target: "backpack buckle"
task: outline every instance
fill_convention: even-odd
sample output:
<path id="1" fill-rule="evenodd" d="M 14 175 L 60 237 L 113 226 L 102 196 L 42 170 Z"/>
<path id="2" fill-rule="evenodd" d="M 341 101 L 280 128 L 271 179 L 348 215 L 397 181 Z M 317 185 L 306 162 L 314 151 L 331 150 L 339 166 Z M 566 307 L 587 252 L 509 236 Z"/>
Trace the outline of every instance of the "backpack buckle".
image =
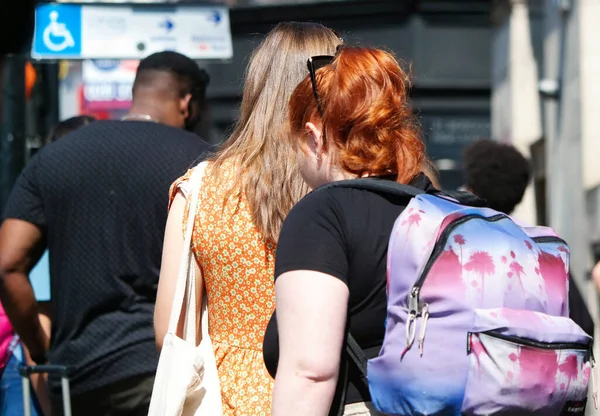
<path id="1" fill-rule="evenodd" d="M 414 343 L 414 342 L 416 335 L 416 320 L 417 316 L 416 313 L 415 313 L 411 311 L 409 314 L 406 327 L 406 341 L 407 339 L 406 348 L 410 349 Z"/>
<path id="2" fill-rule="evenodd" d="M 422 318 L 422 322 L 420 334 L 418 342 L 419 352 L 420 352 L 420 356 L 423 356 L 424 346 L 424 341 L 426 333 L 428 318 L 429 320 L 429 307 L 427 303 L 423 303 L 421 306 L 422 311 L 421 314 Z"/>
<path id="3" fill-rule="evenodd" d="M 422 323 L 418 343 L 420 356 L 423 356 L 424 346 L 424 341 L 426 333 L 428 318 L 429 320 L 429 307 L 427 303 L 419 303 L 419 287 L 414 287 L 411 291 L 408 302 L 408 314 L 406 326 L 406 346 L 401 355 L 401 360 L 408 350 L 413 346 L 416 336 L 417 317 L 422 316 Z"/>
<path id="4" fill-rule="evenodd" d="M 417 315 L 416 311 L 409 311 L 409 312 L 406 324 L 406 345 L 404 349 L 401 354 L 400 358 L 401 362 L 407 352 L 412 346 L 414 342 L 416 335 L 416 322 Z"/>

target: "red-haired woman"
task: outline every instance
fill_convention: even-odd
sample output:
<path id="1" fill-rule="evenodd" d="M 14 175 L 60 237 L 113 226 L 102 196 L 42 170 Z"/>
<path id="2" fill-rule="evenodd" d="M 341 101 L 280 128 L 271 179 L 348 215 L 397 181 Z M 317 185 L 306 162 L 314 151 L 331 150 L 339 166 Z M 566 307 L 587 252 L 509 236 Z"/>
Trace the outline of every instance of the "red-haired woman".
<path id="1" fill-rule="evenodd" d="M 285 221 L 280 235 L 276 256 L 276 316 L 270 322 L 264 342 L 264 358 L 270 373 L 276 376 L 272 407 L 272 416 L 321 416 L 336 413 L 334 402 L 345 336 L 348 329 L 368 358 L 377 356 L 383 341 L 386 312 L 386 259 L 388 242 L 394 222 L 407 204 L 408 200 L 358 189 L 329 187 L 309 194 L 292 209 Z M 290 99 L 290 120 L 302 176 L 312 189 L 335 181 L 365 177 L 376 177 L 383 181 L 395 181 L 429 191 L 433 185 L 421 171 L 426 161 L 424 145 L 408 101 L 408 82 L 406 74 L 392 54 L 376 49 L 344 47 L 333 57 L 313 57 L 308 60 L 310 75 L 299 84 Z M 375 415 L 367 387 L 356 370 L 351 367 L 348 376 L 344 415 Z"/>

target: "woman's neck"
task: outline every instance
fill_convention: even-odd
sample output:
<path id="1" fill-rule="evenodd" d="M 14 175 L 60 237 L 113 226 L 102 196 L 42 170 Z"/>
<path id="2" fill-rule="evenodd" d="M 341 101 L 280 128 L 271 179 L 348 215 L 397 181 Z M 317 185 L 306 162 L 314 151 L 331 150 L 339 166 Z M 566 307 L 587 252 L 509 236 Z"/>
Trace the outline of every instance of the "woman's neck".
<path id="1" fill-rule="evenodd" d="M 335 181 L 345 180 L 352 179 L 357 179 L 359 176 L 346 171 L 341 168 L 332 168 L 331 174 L 332 182 Z"/>

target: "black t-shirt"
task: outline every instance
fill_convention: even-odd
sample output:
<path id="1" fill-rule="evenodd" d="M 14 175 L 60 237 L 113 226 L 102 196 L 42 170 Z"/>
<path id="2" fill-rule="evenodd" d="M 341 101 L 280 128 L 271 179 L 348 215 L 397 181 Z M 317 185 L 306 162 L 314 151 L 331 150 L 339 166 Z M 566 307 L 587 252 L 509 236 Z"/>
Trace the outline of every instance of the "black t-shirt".
<path id="1" fill-rule="evenodd" d="M 386 312 L 386 271 L 388 243 L 394 223 L 408 203 L 410 199 L 349 188 L 330 188 L 310 193 L 291 210 L 285 221 L 279 239 L 276 255 L 275 278 L 288 271 L 301 270 L 311 270 L 328 274 L 343 281 L 349 288 L 349 330 L 368 358 L 377 357 L 384 339 Z M 275 376 L 279 353 L 278 336 L 275 314 L 267 328 L 263 345 L 264 360 L 270 375 Z M 361 383 L 357 369 L 350 365 L 349 382 L 346 403 L 370 401 L 368 389 Z M 411 185 L 424 190 L 432 189 L 432 185 L 424 175 L 419 175 Z"/>
<path id="2" fill-rule="evenodd" d="M 99 388 L 131 377 L 155 372 L 158 358 L 153 331 L 153 314 L 159 274 L 165 225 L 168 212 L 168 194 L 170 185 L 201 157 L 208 147 L 197 135 L 160 124 L 136 121 L 97 121 L 40 150 L 21 174 L 5 207 L 4 218 L 21 219 L 39 226 L 46 234 L 50 257 L 52 325 L 50 362 L 72 367 L 71 390 L 74 395 Z M 61 393 L 59 380 L 51 380 L 50 386 L 53 396 Z"/>

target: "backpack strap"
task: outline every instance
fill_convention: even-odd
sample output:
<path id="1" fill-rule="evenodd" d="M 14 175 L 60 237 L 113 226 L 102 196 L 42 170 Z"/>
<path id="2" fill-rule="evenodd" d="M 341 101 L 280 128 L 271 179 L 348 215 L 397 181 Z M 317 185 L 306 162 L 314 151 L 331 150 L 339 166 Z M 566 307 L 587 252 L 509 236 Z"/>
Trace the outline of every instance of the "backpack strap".
<path id="1" fill-rule="evenodd" d="M 362 349 L 350 333 L 347 334 L 346 350 L 347 354 L 355 366 L 359 371 L 361 376 L 361 380 L 368 386 L 367 373 L 367 360 L 365 355 Z"/>
<path id="2" fill-rule="evenodd" d="M 401 197 L 412 198 L 421 195 L 427 194 L 445 198 L 451 198 L 463 205 L 474 207 L 486 207 L 487 203 L 485 200 L 465 191 L 452 191 L 432 189 L 425 191 L 410 185 L 401 184 L 394 181 L 375 177 L 367 178 L 354 179 L 332 182 L 316 189 L 315 192 L 333 188 L 349 188 L 365 190 L 383 194 L 393 195 Z"/>
<path id="3" fill-rule="evenodd" d="M 444 197 L 444 196 L 452 198 L 458 201 L 462 205 L 473 207 L 487 207 L 487 202 L 486 200 L 466 191 L 451 191 L 446 190 L 442 191 L 436 191 L 431 194 L 439 196 Z"/>
<path id="4" fill-rule="evenodd" d="M 418 195 L 426 194 L 427 192 L 412 186 L 398 183 L 394 181 L 378 178 L 361 178 L 359 179 L 352 179 L 332 182 L 316 189 L 315 192 L 333 188 L 351 188 L 371 191 L 379 193 L 388 194 L 404 197 L 412 198 Z"/>
<path id="5" fill-rule="evenodd" d="M 349 332 L 346 335 L 345 350 L 340 365 L 340 372 L 337 386 L 329 416 L 343 416 L 349 380 L 349 376 L 350 366 L 352 365 L 358 369 L 364 386 L 368 389 L 367 372 L 367 360 L 365 355 L 361 348 Z"/>

